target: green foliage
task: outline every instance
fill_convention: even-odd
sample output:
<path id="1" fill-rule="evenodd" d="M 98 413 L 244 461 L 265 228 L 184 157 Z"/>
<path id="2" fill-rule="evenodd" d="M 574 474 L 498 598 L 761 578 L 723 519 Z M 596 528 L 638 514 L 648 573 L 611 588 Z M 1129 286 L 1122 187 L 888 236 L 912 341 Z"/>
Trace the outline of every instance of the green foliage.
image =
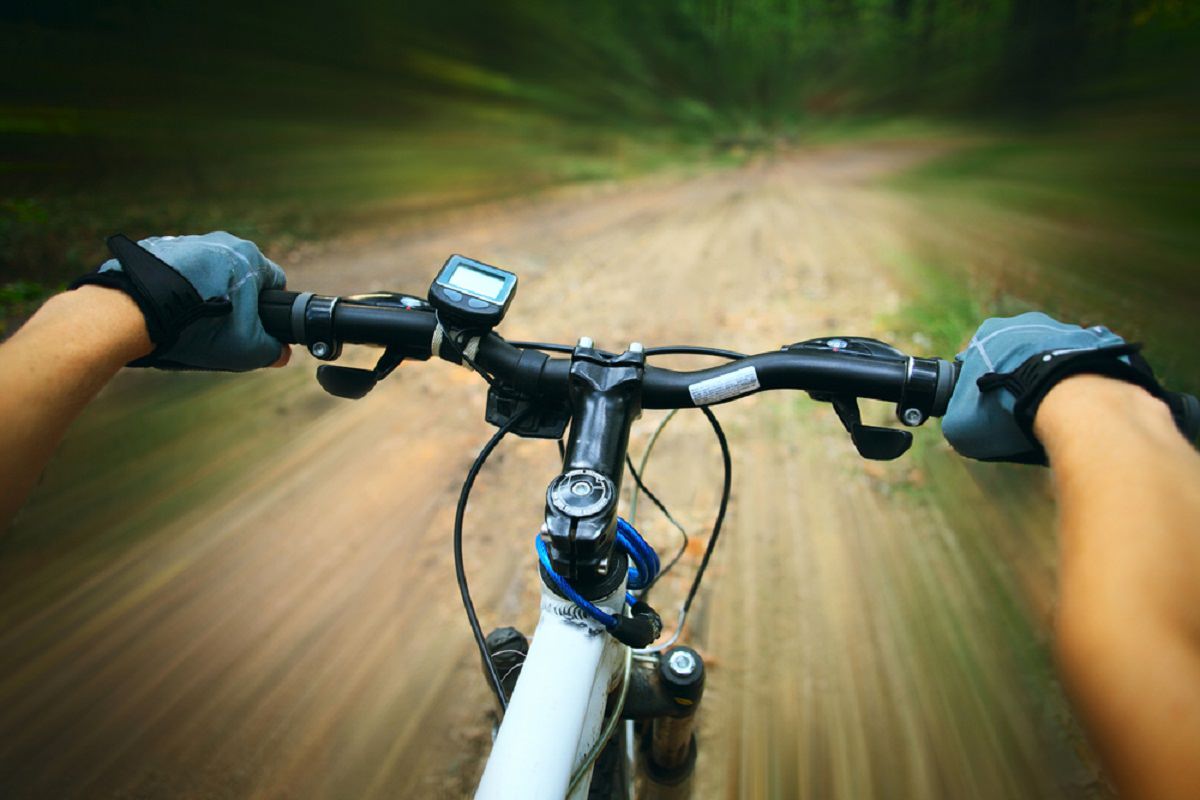
<path id="1" fill-rule="evenodd" d="M 0 286 L 0 307 L 6 308 L 15 304 L 35 302 L 45 296 L 46 288 L 33 282 L 27 281 L 17 281 Z"/>
<path id="2" fill-rule="evenodd" d="M 891 261 L 896 273 L 904 282 L 909 300 L 894 318 L 887 320 L 888 326 L 922 339 L 917 344 L 920 351 L 938 354 L 948 358 L 963 349 L 966 342 L 982 320 L 996 311 L 980 299 L 986 295 L 973 286 L 956 270 L 948 269 L 946 264 L 930 253 L 921 256 L 907 253 L 894 256 Z"/>
<path id="3" fill-rule="evenodd" d="M 564 181 L 610 178 L 678 161 L 854 132 L 861 118 L 1057 110 L 1067 98 L 1091 103 L 1151 96 L 1194 105 L 1198 30 L 1195 4 L 1158 0 L 1005 0 L 993 3 L 935 0 L 684 0 L 675 2 L 543 0 L 461 0 L 457 2 L 364 0 L 349 7 L 281 0 L 259 3 L 48 0 L 0 7 L 0 278 L 64 278 L 101 258 L 100 234 L 231 228 L 277 247 L 370 220 L 392 219 L 416 208 L 470 202 Z"/>
<path id="4" fill-rule="evenodd" d="M 921 203 L 931 217 L 952 220 L 956 229 L 983 237 L 973 252 L 941 249 L 936 243 L 923 243 L 920 263 L 899 272 L 910 276 L 913 301 L 906 328 L 939 330 L 950 322 L 949 332 L 970 333 L 972 316 L 1006 315 L 1034 308 L 1085 324 L 1104 323 L 1131 340 L 1145 342 L 1150 360 L 1173 388 L 1200 391 L 1200 361 L 1194 352 L 1195 310 L 1200 307 L 1200 275 L 1195 266 L 1200 240 L 1195 221 L 1200 205 L 1195 193 L 1200 167 L 1189 154 L 1192 141 L 1175 121 L 1140 119 L 1135 125 L 1124 119 L 1103 121 L 1092 117 L 1037 132 L 1002 132 L 924 164 L 892 180 L 891 185 Z M 978 312 L 956 313 L 962 304 L 979 305 Z"/>
<path id="5" fill-rule="evenodd" d="M 32 281 L 20 280 L 0 285 L 0 337 L 8 332 L 11 320 L 24 318 L 35 310 L 48 296 L 63 289 L 61 285 L 49 286 Z"/>

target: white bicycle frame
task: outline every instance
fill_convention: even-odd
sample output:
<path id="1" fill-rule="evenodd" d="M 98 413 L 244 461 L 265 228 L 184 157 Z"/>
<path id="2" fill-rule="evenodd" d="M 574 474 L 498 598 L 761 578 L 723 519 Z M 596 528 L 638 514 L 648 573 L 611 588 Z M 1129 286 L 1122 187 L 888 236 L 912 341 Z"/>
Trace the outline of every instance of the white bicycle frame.
<path id="1" fill-rule="evenodd" d="M 625 648 L 597 622 L 584 614 L 580 608 L 542 586 L 540 618 L 511 699 L 497 735 L 476 795 L 477 800 L 561 800 L 567 796 L 572 776 L 591 751 L 601 733 L 607 698 L 622 676 Z M 619 589 L 596 605 L 614 615 L 620 614 L 625 602 L 625 583 Z M 579 781 L 569 800 L 587 797 L 591 777 L 590 773 Z"/>

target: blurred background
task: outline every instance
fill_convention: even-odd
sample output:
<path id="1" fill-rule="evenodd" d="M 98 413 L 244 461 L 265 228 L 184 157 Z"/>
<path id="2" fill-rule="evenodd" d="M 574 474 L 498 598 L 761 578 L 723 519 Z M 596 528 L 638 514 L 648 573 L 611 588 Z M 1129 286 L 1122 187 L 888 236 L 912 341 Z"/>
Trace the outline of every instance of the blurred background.
<path id="1" fill-rule="evenodd" d="M 1146 342 L 1149 358 L 1172 388 L 1200 392 L 1194 343 L 1200 299 L 1199 5 L 1183 0 L 681 0 L 669 2 L 506 0 L 320 3 L 47 2 L 0 6 L 0 306 L 7 334 L 48 295 L 105 258 L 103 237 L 226 230 L 255 241 L 288 271 L 291 288 L 348 293 L 379 288 L 421 292 L 448 253 L 461 251 L 523 275 L 506 333 L 540 339 L 706 343 L 747 350 L 833 333 L 876 334 L 912 351 L 951 356 L 983 317 L 1037 308 Z M 25 511 L 0 541 L 0 788 L 5 797 L 458 797 L 471 791 L 489 744 L 490 705 L 449 572 L 449 509 L 474 450 L 486 437 L 482 388 L 446 365 L 409 366 L 360 404 L 332 400 L 314 385 L 311 360 L 299 353 L 290 367 L 262 376 L 123 374 L 77 423 Z M 713 662 L 695 794 L 704 797 L 1112 797 L 1112 791 L 1065 703 L 1050 658 L 1055 559 L 1048 481 L 1040 469 L 963 463 L 929 429 L 906 459 L 883 465 L 858 462 L 829 413 L 804 399 L 765 397 L 720 410 L 732 433 L 737 469 L 731 527 L 688 637 Z M 467 546 L 485 624 L 533 624 L 537 600 L 527 534 L 537 527 L 544 483 L 557 471 L 550 445 L 506 445 L 479 487 L 478 531 Z M 719 462 L 700 422 L 680 420 L 665 433 L 647 477 L 703 546 L 719 483 Z M 664 599 L 682 591 L 700 550 L 688 551 Z M 673 534 L 651 515 L 647 534 L 665 551 Z"/>

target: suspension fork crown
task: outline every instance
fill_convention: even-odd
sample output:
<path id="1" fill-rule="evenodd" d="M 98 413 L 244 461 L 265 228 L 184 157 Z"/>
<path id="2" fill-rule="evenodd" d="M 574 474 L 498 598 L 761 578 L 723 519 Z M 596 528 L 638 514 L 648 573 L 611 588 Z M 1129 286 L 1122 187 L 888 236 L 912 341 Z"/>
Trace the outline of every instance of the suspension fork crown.
<path id="1" fill-rule="evenodd" d="M 617 356 L 596 349 L 592 340 L 584 336 L 573 351 L 567 390 L 572 414 L 561 473 L 548 484 L 543 532 L 553 568 L 587 598 L 603 596 L 613 581 L 625 579 L 615 560 L 617 508 L 631 426 L 641 413 L 641 398 L 645 367 L 645 349 L 636 343 Z"/>

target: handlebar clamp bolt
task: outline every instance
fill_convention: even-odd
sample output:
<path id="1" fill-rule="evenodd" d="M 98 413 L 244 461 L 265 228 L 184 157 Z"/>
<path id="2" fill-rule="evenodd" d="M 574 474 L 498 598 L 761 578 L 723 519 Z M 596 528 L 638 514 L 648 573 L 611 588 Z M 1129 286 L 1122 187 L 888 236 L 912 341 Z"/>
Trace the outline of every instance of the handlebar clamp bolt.
<path id="1" fill-rule="evenodd" d="M 329 352 L 329 347 L 327 343 L 323 342 L 316 342 L 312 344 L 310 349 L 313 356 L 320 358 L 325 358 Z"/>
<path id="2" fill-rule="evenodd" d="M 902 413 L 901 420 L 906 425 L 913 427 L 921 425 L 925 419 L 925 415 L 918 408 L 907 408 Z"/>

